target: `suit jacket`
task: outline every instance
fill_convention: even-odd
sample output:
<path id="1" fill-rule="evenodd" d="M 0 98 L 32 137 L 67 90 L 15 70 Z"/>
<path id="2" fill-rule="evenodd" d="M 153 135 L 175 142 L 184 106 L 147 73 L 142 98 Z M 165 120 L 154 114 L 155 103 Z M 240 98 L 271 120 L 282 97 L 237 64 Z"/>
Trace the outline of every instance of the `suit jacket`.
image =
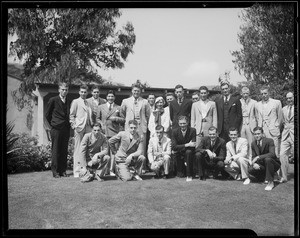
<path id="1" fill-rule="evenodd" d="M 125 119 L 120 106 L 114 103 L 112 108 L 110 112 L 109 109 L 106 103 L 101 105 L 100 104 L 97 114 L 96 118 L 96 122 L 100 123 L 105 134 L 108 138 L 109 138 L 115 135 L 120 131 L 124 129 L 123 128 L 122 124 L 124 124 L 125 120 Z"/>
<path id="2" fill-rule="evenodd" d="M 244 99 L 241 98 L 240 100 L 241 104 L 243 118 L 242 123 L 242 125 L 249 126 L 252 133 L 254 133 L 253 130 L 257 125 L 257 123 L 255 113 L 255 105 L 257 102 L 257 101 L 250 98 L 249 97 L 247 104 Z"/>
<path id="3" fill-rule="evenodd" d="M 248 159 L 249 159 L 247 155 L 248 149 L 248 143 L 247 139 L 239 137 L 238 139 L 237 137 L 236 152 L 234 150 L 234 146 L 232 141 L 227 142 L 226 145 L 226 151 L 227 151 L 226 155 L 226 159 L 230 159 L 233 155 L 237 155 L 239 158 L 242 157 Z"/>
<path id="4" fill-rule="evenodd" d="M 82 161 L 86 161 L 87 162 L 92 159 L 95 154 L 98 154 L 98 157 L 102 158 L 101 157 L 108 154 L 108 146 L 107 139 L 105 135 L 101 133 L 100 134 L 99 138 L 95 138 L 92 133 L 86 133 L 83 138 L 80 145 L 80 155 L 82 159 Z M 96 162 L 98 161 L 94 161 L 92 162 Z"/>
<path id="5" fill-rule="evenodd" d="M 280 127 L 282 123 L 282 106 L 280 101 L 270 98 L 265 112 L 267 114 L 266 121 L 266 125 L 269 130 L 270 134 L 275 137 L 279 137 L 280 135 Z M 258 124 L 259 127 L 263 127 L 263 109 L 262 101 L 256 103 L 255 107 L 256 113 L 256 117 Z"/>
<path id="6" fill-rule="evenodd" d="M 48 103 L 45 115 L 46 119 L 51 127 L 59 130 L 65 127 L 69 128 L 70 126 L 69 120 L 70 108 L 71 101 L 66 97 L 66 112 L 63 108 L 63 103 L 59 96 L 51 97 Z"/>
<path id="7" fill-rule="evenodd" d="M 140 113 L 140 126 L 144 134 L 145 133 L 147 132 L 147 127 L 150 115 L 150 106 L 147 100 L 142 98 L 143 97 L 139 97 L 138 102 L 139 109 Z M 133 96 L 129 97 L 131 98 L 123 99 L 121 106 L 121 109 L 123 114 L 125 117 L 125 129 L 126 131 L 129 127 L 128 123 L 129 121 L 134 119 L 134 98 Z"/>
<path id="8" fill-rule="evenodd" d="M 213 147 L 211 147 L 211 141 L 210 137 L 206 136 L 204 136 L 201 140 L 200 144 L 199 145 L 196 149 L 196 152 L 203 152 L 207 149 L 208 149 L 217 155 L 216 156 L 214 159 L 218 161 L 223 161 L 225 160 L 226 152 L 226 144 L 225 140 L 219 137 L 217 137 L 215 143 Z"/>
<path id="9" fill-rule="evenodd" d="M 195 127 L 197 134 L 201 134 L 203 131 L 203 136 L 208 136 L 208 131 L 209 127 L 213 126 L 217 127 L 217 112 L 215 102 L 211 101 L 207 101 L 208 110 L 206 115 L 202 115 L 201 106 L 202 105 L 200 99 L 199 101 L 192 104 L 191 113 L 191 127 Z"/>
<path id="10" fill-rule="evenodd" d="M 153 136 L 155 137 L 150 138 L 148 148 L 148 159 L 150 163 L 151 163 L 156 160 L 156 158 L 155 153 L 158 152 L 158 147 L 159 141 L 157 136 Z M 162 145 L 162 153 L 163 155 L 167 155 L 171 156 L 171 139 L 165 136 L 164 135 L 161 141 Z"/>
<path id="11" fill-rule="evenodd" d="M 92 110 L 92 120 L 94 125 L 96 121 L 96 119 L 97 113 L 99 109 L 99 106 L 106 103 L 106 100 L 102 98 L 99 97 L 99 99 L 98 103 L 93 100 L 93 97 L 91 97 L 86 99 L 87 103 L 88 103 Z"/>
<path id="12" fill-rule="evenodd" d="M 170 119 L 169 110 L 164 109 L 164 113 L 161 116 L 161 124 L 164 128 L 164 132 L 168 132 L 170 127 Z M 154 136 L 155 132 L 155 127 L 158 125 L 155 122 L 155 117 L 153 113 L 153 111 L 150 115 L 148 126 L 148 128 L 150 132 L 150 137 Z"/>
<path id="13" fill-rule="evenodd" d="M 260 153 L 259 149 L 257 145 L 257 141 L 256 140 L 251 143 L 252 154 L 252 158 L 254 158 L 259 155 L 259 160 L 258 158 L 257 162 L 263 164 L 263 159 L 267 158 L 271 158 L 275 160 L 276 162 L 280 164 L 280 160 L 276 157 L 275 151 L 275 147 L 273 139 L 269 138 L 262 138 L 262 142 L 261 151 Z"/>
<path id="14" fill-rule="evenodd" d="M 193 147 L 189 148 L 188 146 L 186 149 L 185 144 L 190 142 L 191 141 L 195 142 L 196 140 L 196 129 L 188 126 L 185 137 L 183 137 L 181 130 L 181 128 L 179 127 L 172 130 L 172 136 L 171 147 L 173 151 L 178 152 L 184 153 L 185 152 L 187 148 L 194 150 L 195 148 Z"/>
<path id="15" fill-rule="evenodd" d="M 282 133 L 282 141 L 286 140 L 288 137 L 289 135 L 291 138 L 293 142 L 294 140 L 294 110 L 292 110 L 290 119 L 288 116 L 288 106 L 284 106 L 282 110 L 283 118 L 283 125 L 284 127 Z"/>
<path id="16" fill-rule="evenodd" d="M 239 130 L 240 127 L 242 122 L 242 113 L 241 104 L 239 98 L 235 97 L 232 94 L 228 102 L 229 104 L 229 110 L 228 114 L 229 119 L 228 124 L 229 122 L 229 128 L 231 127 L 235 127 Z M 221 96 L 216 99 L 217 116 L 218 120 L 218 130 L 219 134 L 222 132 L 224 120 L 224 98 L 225 97 Z"/>
<path id="17" fill-rule="evenodd" d="M 125 162 L 126 158 L 131 154 L 136 157 L 142 154 L 143 150 L 143 141 L 140 137 L 138 133 L 134 134 L 133 137 L 132 141 L 130 143 L 130 132 L 128 131 L 121 131 L 116 135 L 112 137 L 108 140 L 109 145 L 113 154 L 115 154 L 115 158 L 116 162 Z M 117 149 L 115 145 L 118 144 L 119 142 L 119 148 Z"/>
<path id="18" fill-rule="evenodd" d="M 90 125 L 93 125 L 92 116 L 92 110 L 89 106 L 89 104 L 85 105 L 84 101 L 83 99 L 79 97 L 79 98 L 73 100 L 71 104 L 70 113 L 70 121 L 72 128 L 73 128 L 78 132 L 82 131 L 85 127 L 89 119 Z"/>
<path id="19" fill-rule="evenodd" d="M 174 129 L 179 127 L 178 122 L 178 118 L 180 115 L 187 116 L 189 121 L 190 119 L 192 104 L 193 104 L 192 100 L 184 98 L 181 105 L 179 105 L 177 99 L 172 100 L 169 107 L 170 115 L 170 119 L 172 122 L 172 128 Z"/>

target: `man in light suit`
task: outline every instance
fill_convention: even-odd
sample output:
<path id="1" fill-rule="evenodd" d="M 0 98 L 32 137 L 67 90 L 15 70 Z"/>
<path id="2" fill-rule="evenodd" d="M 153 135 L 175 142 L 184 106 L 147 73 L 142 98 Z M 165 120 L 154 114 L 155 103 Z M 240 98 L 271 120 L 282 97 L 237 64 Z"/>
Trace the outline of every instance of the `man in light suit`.
<path id="1" fill-rule="evenodd" d="M 70 122 L 72 129 L 74 129 L 74 141 L 73 167 L 74 177 L 79 177 L 79 173 L 80 167 L 86 166 L 86 162 L 79 158 L 79 154 L 80 144 L 82 139 L 85 134 L 91 132 L 93 123 L 92 118 L 92 111 L 89 105 L 86 100 L 88 88 L 87 84 L 81 84 L 79 92 L 80 97 L 72 101 L 70 111 Z"/>
<path id="2" fill-rule="evenodd" d="M 255 141 L 253 141 L 251 145 L 252 153 L 252 157 L 250 161 L 249 174 L 255 178 L 259 180 L 265 180 L 267 183 L 265 190 L 269 191 L 274 188 L 274 175 L 280 167 L 280 160 L 276 157 L 275 152 L 275 148 L 273 139 L 263 137 L 263 129 L 260 127 L 254 127 L 254 133 Z"/>
<path id="3" fill-rule="evenodd" d="M 289 163 L 289 157 L 291 161 L 294 157 L 294 95 L 292 92 L 288 92 L 286 96 L 287 101 L 288 105 L 284 106 L 282 111 L 283 113 L 283 126 L 284 126 L 281 137 L 280 158 L 281 164 L 280 175 L 281 177 L 279 181 L 281 183 L 287 182 L 288 178 L 287 178 Z"/>
<path id="4" fill-rule="evenodd" d="M 252 151 L 251 148 L 251 144 L 254 138 L 253 135 L 253 130 L 257 125 L 255 114 L 255 105 L 257 102 L 249 97 L 250 93 L 250 91 L 248 87 L 243 87 L 241 91 L 242 98 L 240 99 L 241 103 L 243 119 L 241 128 L 240 133 L 241 137 L 247 139 L 249 144 L 249 148 L 248 150 L 249 158 L 251 158 Z"/>
<path id="5" fill-rule="evenodd" d="M 243 184 L 247 186 L 250 182 L 248 170 L 249 160 L 247 155 L 248 149 L 248 143 L 247 139 L 239 137 L 238 136 L 238 129 L 233 127 L 229 128 L 229 136 L 231 140 L 231 141 L 227 142 L 226 145 L 227 154 L 224 162 L 225 164 L 225 171 L 231 175 L 234 179 L 239 180 L 244 180 Z"/>
<path id="6" fill-rule="evenodd" d="M 172 123 L 172 129 L 174 129 L 179 128 L 178 121 L 178 117 L 181 116 L 186 116 L 188 119 L 188 125 L 190 121 L 191 108 L 193 103 L 192 100 L 184 98 L 184 89 L 182 85 L 176 85 L 175 90 L 176 100 L 171 101 L 169 107 L 170 114 L 170 118 Z"/>
<path id="7" fill-rule="evenodd" d="M 264 133 L 267 138 L 272 138 L 274 142 L 275 146 L 275 152 L 277 157 L 279 157 L 279 151 L 280 139 L 279 141 L 280 133 L 280 129 L 282 122 L 282 106 L 280 101 L 270 98 L 269 93 L 268 87 L 263 86 L 260 90 L 262 98 L 262 100 L 255 104 L 255 112 L 258 126 L 263 128 Z"/>
<path id="8" fill-rule="evenodd" d="M 98 85 L 93 85 L 92 90 L 92 97 L 86 99 L 88 103 L 92 110 L 92 118 L 93 124 L 96 123 L 96 118 L 99 107 L 101 105 L 106 103 L 106 100 L 102 98 L 100 98 L 100 90 Z"/>
<path id="9" fill-rule="evenodd" d="M 223 79 L 221 79 L 221 86 L 222 96 L 220 97 L 215 100 L 217 111 L 218 125 L 217 125 L 219 136 L 225 140 L 226 142 L 230 141 L 228 130 L 231 127 L 240 128 L 242 121 L 242 114 L 241 103 L 238 97 L 234 97 L 234 96 L 230 94 L 230 91 L 229 82 Z"/>
<path id="10" fill-rule="evenodd" d="M 105 172 L 110 160 L 110 156 L 108 154 L 108 148 L 107 139 L 105 135 L 100 132 L 101 128 L 100 124 L 96 123 L 93 127 L 92 132 L 85 134 L 81 142 L 80 148 L 79 152 L 80 152 L 81 161 L 85 161 L 86 166 L 82 166 L 80 173 L 81 182 L 90 182 L 95 178 L 102 183 Z"/>
<path id="11" fill-rule="evenodd" d="M 165 171 L 161 174 L 163 174 L 163 178 L 166 179 L 168 178 L 169 172 L 171 153 L 171 140 L 167 137 L 164 134 L 164 127 L 161 125 L 157 125 L 155 129 L 157 131 L 156 132 L 155 136 L 150 138 L 148 148 L 148 159 L 150 163 L 150 168 L 155 172 L 156 176 L 156 178 L 159 178 L 161 169 Z"/>
<path id="12" fill-rule="evenodd" d="M 67 165 L 68 145 L 70 134 L 70 128 L 69 117 L 71 100 L 67 98 L 69 88 L 68 84 L 64 83 L 59 83 L 59 95 L 51 98 L 48 103 L 45 116 L 48 122 L 51 127 L 51 141 L 52 145 L 51 149 L 52 151 L 51 164 L 51 168 L 54 178 L 66 177 L 68 176 L 66 173 Z"/>
<path id="13" fill-rule="evenodd" d="M 212 126 L 217 127 L 217 113 L 216 106 L 215 102 L 208 100 L 208 94 L 209 92 L 207 87 L 202 85 L 199 89 L 200 93 L 200 99 L 198 102 L 194 102 L 192 106 L 191 113 L 191 127 L 195 128 L 197 133 L 196 142 L 196 147 L 198 147 L 203 136 L 208 136 L 208 129 Z"/>
<path id="14" fill-rule="evenodd" d="M 128 128 L 126 131 L 122 131 L 108 140 L 109 145 L 111 149 L 112 153 L 115 157 L 116 165 L 116 173 L 117 177 L 124 181 L 128 181 L 134 178 L 137 180 L 143 180 L 140 176 L 142 173 L 142 169 L 146 160 L 145 156 L 142 154 L 143 150 L 142 139 L 137 131 L 138 127 L 138 122 L 135 120 L 130 120 L 128 123 Z M 130 167 L 134 167 L 132 172 L 130 172 Z M 117 150 L 116 145 L 120 145 Z"/>
<path id="15" fill-rule="evenodd" d="M 122 112 L 125 117 L 125 130 L 129 130 L 129 121 L 134 120 L 138 121 L 138 132 L 142 138 L 142 153 L 145 157 L 146 149 L 146 136 L 149 118 L 150 116 L 150 106 L 147 100 L 142 98 L 140 95 L 141 93 L 141 88 L 139 84 L 133 84 L 132 87 L 132 96 L 126 99 L 123 99 L 121 106 L 121 108 Z"/>
<path id="16" fill-rule="evenodd" d="M 96 120 L 99 124 L 100 123 L 107 138 L 108 139 L 117 134 L 124 128 L 123 125 L 125 121 L 125 119 L 120 106 L 114 103 L 115 99 L 115 93 L 112 89 L 107 92 L 106 100 L 107 98 L 107 103 L 100 105 L 97 113 Z M 108 166 L 110 175 L 114 176 L 115 168 L 115 162 L 112 158 L 110 166 Z M 109 153 L 110 155 L 110 151 L 109 149 Z"/>
<path id="17" fill-rule="evenodd" d="M 186 181 L 188 182 L 192 181 L 193 171 L 193 161 L 195 156 L 196 136 L 196 129 L 189 126 L 188 123 L 188 118 L 185 116 L 179 116 L 178 121 L 179 127 L 172 130 L 172 137 L 171 148 L 175 153 L 174 155 L 176 163 L 177 171 L 177 176 L 182 177 L 187 176 Z"/>
<path id="18" fill-rule="evenodd" d="M 218 137 L 217 132 L 217 127 L 211 126 L 208 130 L 208 136 L 204 136 L 201 141 L 199 146 L 196 149 L 196 153 L 195 155 L 198 169 L 199 179 L 205 182 L 207 175 L 207 170 L 213 170 L 213 178 L 217 180 L 219 172 L 221 172 L 223 178 L 225 178 L 225 174 L 224 167 L 225 167 L 224 162 L 226 154 L 226 144 L 224 139 Z"/>

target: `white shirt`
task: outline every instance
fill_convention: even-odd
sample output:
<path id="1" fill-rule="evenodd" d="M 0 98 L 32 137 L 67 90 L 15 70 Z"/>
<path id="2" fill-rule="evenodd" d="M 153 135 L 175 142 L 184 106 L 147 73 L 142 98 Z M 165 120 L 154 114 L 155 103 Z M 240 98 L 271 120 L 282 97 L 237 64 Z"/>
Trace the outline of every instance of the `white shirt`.
<path id="1" fill-rule="evenodd" d="M 205 118 L 207 116 L 208 110 L 209 109 L 208 104 L 209 100 L 204 101 L 200 100 L 198 101 L 200 101 L 200 105 L 202 106 L 200 106 L 202 117 L 203 118 Z"/>

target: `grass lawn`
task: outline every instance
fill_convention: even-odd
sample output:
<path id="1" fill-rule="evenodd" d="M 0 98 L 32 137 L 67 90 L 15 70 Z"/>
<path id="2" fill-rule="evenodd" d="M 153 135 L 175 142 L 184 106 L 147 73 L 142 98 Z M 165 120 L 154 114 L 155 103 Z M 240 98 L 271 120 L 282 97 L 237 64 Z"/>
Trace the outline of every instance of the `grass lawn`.
<path id="1" fill-rule="evenodd" d="M 258 235 L 266 235 L 270 236 L 279 235 L 294 235 L 294 164 L 290 164 L 290 179 L 288 183 L 278 185 L 271 191 L 264 191 L 266 184 L 252 183 L 244 186 L 241 181 L 216 180 L 208 179 L 204 182 L 197 180 L 187 183 L 184 178 L 173 178 L 166 180 L 161 180 L 152 179 L 152 173 L 145 174 L 144 181 L 123 182 L 107 176 L 107 181 L 101 182 L 95 181 L 82 184 L 78 178 L 71 177 L 55 179 L 50 171 L 8 175 L 8 223 L 9 229 L 99 229 L 106 228 L 110 229 L 121 228 L 208 228 L 221 229 L 228 228 L 251 229 Z"/>

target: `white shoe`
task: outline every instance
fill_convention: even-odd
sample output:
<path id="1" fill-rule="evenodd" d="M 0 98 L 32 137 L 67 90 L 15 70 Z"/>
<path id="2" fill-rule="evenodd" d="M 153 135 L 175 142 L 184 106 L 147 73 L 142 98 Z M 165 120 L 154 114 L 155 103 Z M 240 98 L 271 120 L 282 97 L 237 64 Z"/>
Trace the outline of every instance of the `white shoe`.
<path id="1" fill-rule="evenodd" d="M 274 187 L 274 183 L 273 182 L 269 182 L 267 186 L 265 188 L 266 191 L 269 191 L 273 189 Z"/>
<path id="2" fill-rule="evenodd" d="M 244 182 L 242 183 L 245 185 L 251 184 L 249 183 L 251 182 L 249 178 L 246 178 Z"/>
<path id="3" fill-rule="evenodd" d="M 140 176 L 136 174 L 135 176 L 134 174 L 134 178 L 139 181 L 142 181 L 143 180 Z"/>
<path id="4" fill-rule="evenodd" d="M 111 170 L 109 175 L 112 176 L 116 176 L 115 173 L 114 174 Z"/>
<path id="5" fill-rule="evenodd" d="M 187 177 L 186 180 L 187 182 L 191 182 L 192 181 L 192 177 Z"/>

